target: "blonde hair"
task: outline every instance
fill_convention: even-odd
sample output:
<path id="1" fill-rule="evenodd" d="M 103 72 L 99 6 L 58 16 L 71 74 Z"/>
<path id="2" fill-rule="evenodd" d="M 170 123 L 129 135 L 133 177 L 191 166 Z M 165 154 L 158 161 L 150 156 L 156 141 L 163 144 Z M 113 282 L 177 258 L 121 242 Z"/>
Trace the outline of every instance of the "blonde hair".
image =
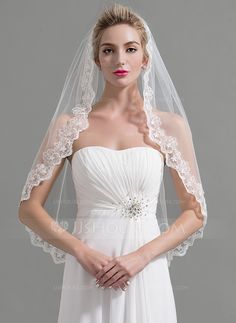
<path id="1" fill-rule="evenodd" d="M 147 40 L 147 36 L 144 25 L 139 17 L 131 8 L 115 3 L 110 7 L 106 7 L 101 15 L 97 21 L 93 30 L 92 42 L 93 50 L 93 56 L 95 63 L 99 63 L 99 49 L 100 43 L 104 30 L 109 27 L 120 24 L 127 24 L 132 27 L 136 29 L 139 34 L 141 42 L 141 45 L 144 51 L 144 58 L 146 59 L 150 58 L 146 49 Z"/>

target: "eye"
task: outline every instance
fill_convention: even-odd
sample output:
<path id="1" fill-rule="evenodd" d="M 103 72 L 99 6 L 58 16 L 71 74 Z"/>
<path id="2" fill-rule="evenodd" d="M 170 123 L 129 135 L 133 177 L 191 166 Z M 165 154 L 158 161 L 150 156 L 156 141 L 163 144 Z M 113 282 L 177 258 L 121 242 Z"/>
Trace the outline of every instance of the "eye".
<path id="1" fill-rule="evenodd" d="M 104 50 L 102 51 L 107 54 L 108 52 L 107 51 L 113 50 L 111 48 L 107 48 Z M 137 51 L 137 49 L 135 48 L 130 48 L 126 49 L 129 50 L 130 49 L 135 51 L 131 51 L 132 53 Z"/>
<path id="2" fill-rule="evenodd" d="M 107 53 L 107 50 L 111 50 L 112 49 L 108 48 L 102 51 L 105 53 Z"/>
<path id="3" fill-rule="evenodd" d="M 131 52 L 136 52 L 138 50 L 135 48 L 127 48 L 130 49 L 135 50 Z"/>

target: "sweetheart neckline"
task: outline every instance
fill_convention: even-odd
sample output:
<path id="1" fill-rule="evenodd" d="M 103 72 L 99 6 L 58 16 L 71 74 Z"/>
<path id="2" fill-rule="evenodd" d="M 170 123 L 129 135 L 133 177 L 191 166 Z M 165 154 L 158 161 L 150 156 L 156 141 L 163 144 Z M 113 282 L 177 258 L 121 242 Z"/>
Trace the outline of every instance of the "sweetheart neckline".
<path id="1" fill-rule="evenodd" d="M 156 149 L 146 146 L 140 146 L 130 147 L 123 149 L 115 149 L 103 146 L 95 145 L 93 145 L 89 146 L 83 147 L 75 151 L 75 152 L 72 157 L 71 162 L 71 167 L 72 165 L 76 155 L 80 153 L 80 151 L 87 150 L 92 148 L 104 149 L 113 152 L 118 153 L 130 150 L 137 149 L 144 149 L 151 150 L 157 152 L 159 156 L 160 156 L 163 163 L 164 163 L 164 158 L 161 152 L 160 152 Z"/>

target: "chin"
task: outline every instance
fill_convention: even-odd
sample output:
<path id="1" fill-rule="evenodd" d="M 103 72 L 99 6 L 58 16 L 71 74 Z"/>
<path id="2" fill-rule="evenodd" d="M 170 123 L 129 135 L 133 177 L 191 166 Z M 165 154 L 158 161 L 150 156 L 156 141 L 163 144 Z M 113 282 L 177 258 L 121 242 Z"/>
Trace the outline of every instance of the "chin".
<path id="1" fill-rule="evenodd" d="M 133 84 L 135 82 L 131 81 L 133 82 L 114 82 L 114 84 L 113 82 L 114 86 L 118 87 L 123 88 L 127 87 Z"/>

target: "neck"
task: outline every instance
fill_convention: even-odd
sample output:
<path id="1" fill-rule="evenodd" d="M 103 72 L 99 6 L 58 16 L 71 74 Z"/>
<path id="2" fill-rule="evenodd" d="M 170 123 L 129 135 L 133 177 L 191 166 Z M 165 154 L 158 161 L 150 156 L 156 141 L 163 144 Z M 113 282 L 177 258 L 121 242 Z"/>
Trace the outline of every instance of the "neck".
<path id="1" fill-rule="evenodd" d="M 102 105 L 109 106 L 109 110 L 110 109 L 115 113 L 119 113 L 121 114 L 134 109 L 142 109 L 143 107 L 143 100 L 142 96 L 141 96 L 138 88 L 137 83 L 124 87 L 116 87 L 111 84 L 107 82 L 106 82 L 104 90 L 102 95 L 99 101 Z"/>

